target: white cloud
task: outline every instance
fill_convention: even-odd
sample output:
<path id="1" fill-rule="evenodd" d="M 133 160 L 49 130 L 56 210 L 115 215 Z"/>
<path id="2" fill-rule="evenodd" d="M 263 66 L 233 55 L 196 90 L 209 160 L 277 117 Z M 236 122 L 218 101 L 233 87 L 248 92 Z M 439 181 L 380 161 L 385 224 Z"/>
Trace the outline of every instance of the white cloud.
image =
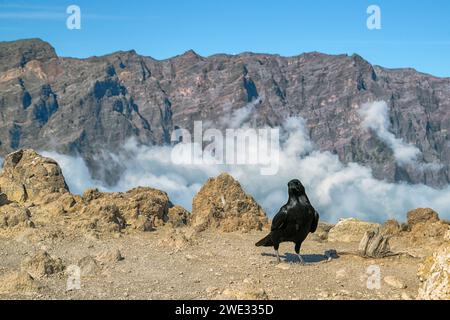
<path id="1" fill-rule="evenodd" d="M 229 128 L 235 129 L 236 128 L 240 128 L 244 126 L 248 126 L 248 122 L 251 118 L 252 114 L 254 114 L 258 105 L 262 103 L 263 99 L 262 97 L 258 97 L 244 106 L 231 112 L 232 106 L 231 104 L 225 105 L 224 110 L 224 115 L 219 121 L 224 125 L 225 125 Z"/>
<path id="2" fill-rule="evenodd" d="M 401 139 L 396 138 L 394 134 L 390 132 L 390 126 L 388 112 L 389 110 L 386 102 L 382 101 L 377 101 L 361 105 L 360 113 L 363 118 L 362 124 L 364 128 L 373 130 L 380 139 L 390 147 L 394 154 L 396 161 L 401 165 L 414 163 L 421 154 L 420 150 L 416 147 L 405 142 Z"/>

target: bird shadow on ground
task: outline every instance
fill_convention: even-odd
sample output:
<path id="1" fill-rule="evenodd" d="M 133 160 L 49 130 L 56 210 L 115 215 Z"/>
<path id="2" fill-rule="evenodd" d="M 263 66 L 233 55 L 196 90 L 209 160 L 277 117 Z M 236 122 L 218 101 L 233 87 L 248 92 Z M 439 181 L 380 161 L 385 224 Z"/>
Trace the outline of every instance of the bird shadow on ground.
<path id="1" fill-rule="evenodd" d="M 326 261 L 329 259 L 325 254 L 302 254 L 302 256 L 306 263 L 312 264 L 319 263 Z M 283 254 L 285 255 L 280 255 L 280 258 L 284 261 L 282 262 L 293 263 L 298 263 L 300 262 L 298 257 L 296 254 L 288 253 Z M 263 256 L 273 257 L 276 258 L 276 255 L 272 253 L 262 253 L 262 257 Z M 339 258 L 337 257 L 333 257 L 333 259 Z"/>

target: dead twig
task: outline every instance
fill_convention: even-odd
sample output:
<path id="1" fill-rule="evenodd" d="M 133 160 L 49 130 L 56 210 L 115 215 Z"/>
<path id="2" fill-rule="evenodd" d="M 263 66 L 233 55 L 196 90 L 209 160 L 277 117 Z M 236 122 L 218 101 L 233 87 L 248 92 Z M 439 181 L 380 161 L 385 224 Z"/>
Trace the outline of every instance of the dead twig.
<path id="1" fill-rule="evenodd" d="M 370 259 L 377 258 L 383 258 L 399 256 L 404 256 L 417 259 L 423 258 L 414 255 L 408 252 L 391 252 L 389 243 L 390 237 L 382 234 L 378 228 L 376 231 L 369 231 L 365 233 L 359 244 L 357 252 L 345 251 L 341 251 L 337 253 L 340 255 L 352 255 L 360 257 Z"/>

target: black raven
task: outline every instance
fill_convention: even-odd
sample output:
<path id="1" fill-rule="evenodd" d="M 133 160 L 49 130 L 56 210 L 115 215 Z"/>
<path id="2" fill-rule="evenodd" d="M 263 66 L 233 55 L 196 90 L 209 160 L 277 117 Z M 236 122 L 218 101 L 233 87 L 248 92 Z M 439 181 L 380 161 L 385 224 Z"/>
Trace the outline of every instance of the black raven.
<path id="1" fill-rule="evenodd" d="M 295 242 L 295 251 L 299 258 L 301 263 L 304 264 L 304 260 L 300 254 L 300 249 L 303 242 L 310 233 L 314 233 L 317 229 L 319 219 L 319 215 L 310 202 L 306 194 L 305 189 L 301 182 L 297 179 L 289 182 L 288 185 L 289 199 L 286 205 L 283 206 L 275 216 L 273 220 L 270 234 L 263 239 L 256 243 L 256 246 L 274 247 L 279 262 L 281 261 L 278 250 L 281 242 Z"/>

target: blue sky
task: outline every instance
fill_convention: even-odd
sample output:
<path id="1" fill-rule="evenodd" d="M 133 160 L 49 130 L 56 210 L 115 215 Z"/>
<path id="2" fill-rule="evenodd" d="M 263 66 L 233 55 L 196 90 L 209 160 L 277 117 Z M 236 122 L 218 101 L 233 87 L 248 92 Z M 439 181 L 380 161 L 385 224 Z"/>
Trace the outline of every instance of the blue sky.
<path id="1" fill-rule="evenodd" d="M 412 67 L 431 74 L 450 77 L 450 0 L 423 1 L 391 0 L 309 0 L 222 0 L 173 0 L 155 1 L 129 0 L 125 1 L 111 0 L 73 0 L 23 1 L 0 0 L 0 41 L 38 37 L 50 42 L 61 56 L 83 57 L 106 54 L 119 50 L 135 49 L 138 53 L 160 59 L 165 59 L 192 49 L 205 56 L 217 53 L 238 53 L 248 51 L 279 54 L 289 56 L 312 51 L 334 54 L 343 53 L 358 53 L 372 63 L 388 67 Z M 66 7 L 75 3 L 81 8 L 82 30 L 67 30 L 66 25 Z M 367 7 L 375 3 L 381 8 L 382 30 L 370 30 L 366 27 Z"/>

